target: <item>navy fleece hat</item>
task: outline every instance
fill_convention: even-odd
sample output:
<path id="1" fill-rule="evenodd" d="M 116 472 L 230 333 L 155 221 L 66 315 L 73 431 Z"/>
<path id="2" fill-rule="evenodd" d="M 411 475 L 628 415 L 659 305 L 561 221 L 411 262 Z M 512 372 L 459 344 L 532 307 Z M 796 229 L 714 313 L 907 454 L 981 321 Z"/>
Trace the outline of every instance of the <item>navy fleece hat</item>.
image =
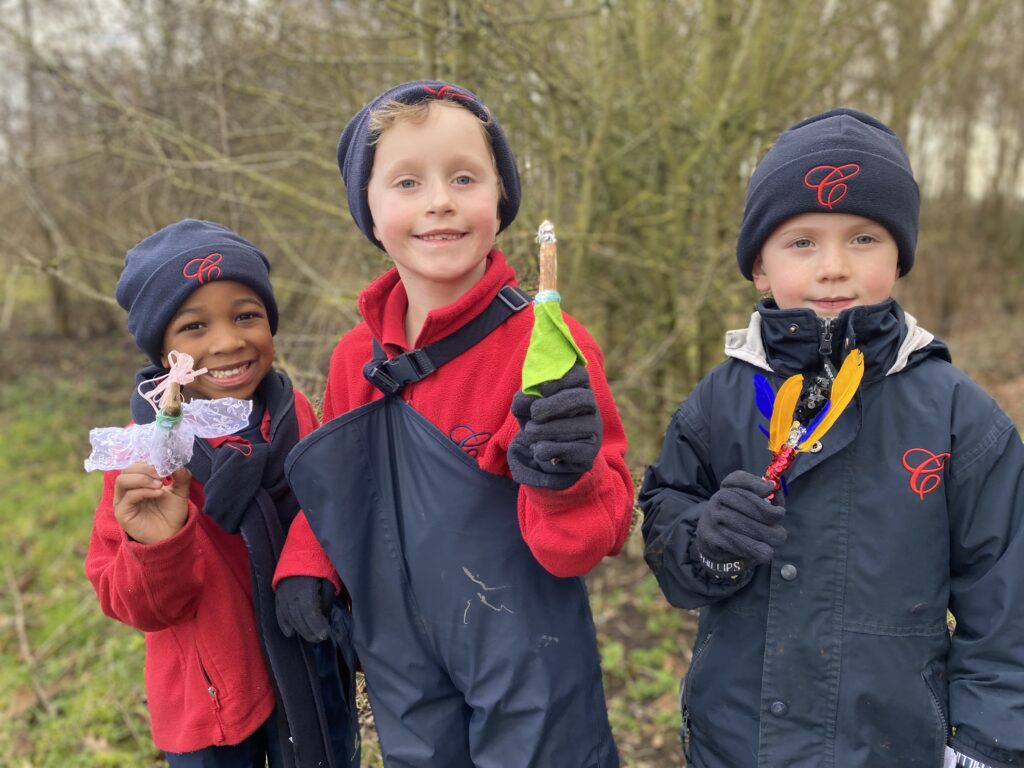
<path id="1" fill-rule="evenodd" d="M 138 243 L 127 252 L 124 267 L 116 288 L 116 300 L 128 313 L 128 327 L 138 346 L 154 364 L 161 365 L 162 345 L 166 327 L 182 303 L 199 287 L 215 280 L 232 280 L 245 284 L 254 290 L 265 305 L 271 332 L 276 333 L 278 318 L 277 307 L 269 277 L 269 261 L 254 245 L 229 229 L 217 223 L 191 219 L 185 219 L 167 226 Z"/>
<path id="2" fill-rule="evenodd" d="M 900 276 L 907 274 L 913 266 L 917 236 L 920 196 L 910 163 L 898 136 L 888 127 L 870 115 L 852 109 L 838 108 L 802 120 L 783 132 L 755 170 L 749 182 L 743 218 L 737 246 L 737 260 L 741 273 L 750 281 L 754 263 L 766 239 L 785 220 L 802 213 L 829 212 L 859 215 L 882 224 L 897 242 Z"/>
<path id="3" fill-rule="evenodd" d="M 440 81 L 412 81 L 393 87 L 376 98 L 353 117 L 342 132 L 337 151 L 338 163 L 346 188 L 349 210 L 358 227 L 372 243 L 383 250 L 383 244 L 373 235 L 373 222 L 368 202 L 367 190 L 375 155 L 375 137 L 370 131 L 370 120 L 373 112 L 391 101 L 409 104 L 438 99 L 449 101 L 464 107 L 485 123 L 498 174 L 501 178 L 507 196 L 499 202 L 500 231 L 504 229 L 515 219 L 520 203 L 520 181 L 514 157 L 499 123 L 476 95 L 460 86 Z"/>

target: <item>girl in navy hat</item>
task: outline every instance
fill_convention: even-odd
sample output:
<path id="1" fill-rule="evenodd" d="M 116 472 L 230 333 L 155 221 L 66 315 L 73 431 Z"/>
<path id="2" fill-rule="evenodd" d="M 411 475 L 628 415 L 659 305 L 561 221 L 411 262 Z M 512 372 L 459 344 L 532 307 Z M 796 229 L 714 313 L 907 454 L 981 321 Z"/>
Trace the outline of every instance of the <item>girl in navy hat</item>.
<path id="1" fill-rule="evenodd" d="M 184 387 L 185 398 L 232 398 L 254 401 L 249 427 L 232 436 L 195 442 L 191 462 L 164 480 L 150 464 L 138 463 L 106 473 L 103 496 L 97 509 L 85 569 L 106 614 L 146 633 L 146 689 L 154 741 L 173 766 L 302 767 L 358 764 L 351 656 L 345 661 L 324 625 L 306 641 L 283 636 L 276 621 L 271 577 L 289 525 L 299 508 L 282 475 L 285 456 L 295 443 L 319 423 L 309 403 L 273 365 L 278 316 L 266 257 L 250 242 L 217 223 L 187 219 L 163 228 L 129 250 L 117 289 L 117 300 L 128 313 L 128 328 L 152 364 L 138 372 L 139 383 L 167 373 L 171 350 L 186 353 L 209 372 Z M 299 597 L 314 601 L 329 615 L 340 583 L 328 560 L 310 564 L 316 592 Z M 152 422 L 155 412 L 136 390 L 131 397 L 134 422 Z"/>
<path id="2" fill-rule="evenodd" d="M 892 288 L 914 265 L 920 193 L 899 138 L 875 117 L 853 110 L 835 109 L 799 122 L 781 135 L 750 178 L 737 252 L 739 271 L 765 293 L 746 328 L 726 334 L 726 361 L 701 381 L 669 424 L 661 454 L 647 471 L 641 491 L 646 558 L 669 603 L 701 612 L 698 638 L 682 691 L 683 748 L 695 768 L 807 767 L 936 768 L 955 765 L 1000 768 L 1024 765 L 1024 449 L 1015 426 L 982 389 L 951 364 L 948 349 L 893 300 Z M 863 355 L 864 373 L 857 393 L 826 434 L 795 460 L 780 490 L 761 476 L 773 458 L 764 433 L 773 395 L 787 377 L 803 374 L 805 395 L 782 421 L 786 429 L 816 408 L 805 386 L 827 387 L 856 349 Z M 947 607 L 957 621 L 952 637 L 947 630 Z"/>
<path id="3" fill-rule="evenodd" d="M 278 569 L 278 600 L 307 578 L 297 554 L 325 550 L 352 597 L 351 632 L 363 669 L 387 766 L 563 766 L 608 768 L 619 764 L 606 713 L 593 621 L 581 575 L 622 546 L 630 525 L 633 490 L 624 455 L 627 443 L 603 372 L 601 350 L 577 321 L 565 318 L 590 364 L 542 386 L 540 398 L 518 392 L 534 315 L 494 238 L 516 215 L 520 192 L 517 170 L 501 127 L 476 94 L 450 83 L 418 80 L 386 91 L 351 120 L 340 138 L 338 157 L 353 219 L 371 242 L 384 249 L 396 266 L 366 288 L 358 299 L 363 321 L 341 339 L 332 358 L 324 402 L 325 426 L 295 448 L 288 477 L 306 512 L 293 527 Z M 285 600 L 284 627 L 303 633 L 307 618 Z"/>

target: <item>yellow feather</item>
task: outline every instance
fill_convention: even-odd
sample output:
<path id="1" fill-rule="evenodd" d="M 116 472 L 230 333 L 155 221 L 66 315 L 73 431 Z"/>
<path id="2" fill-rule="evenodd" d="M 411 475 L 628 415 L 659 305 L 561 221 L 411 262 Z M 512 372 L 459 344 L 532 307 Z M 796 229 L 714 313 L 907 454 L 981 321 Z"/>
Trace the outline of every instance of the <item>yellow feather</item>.
<path id="1" fill-rule="evenodd" d="M 786 441 L 793 422 L 793 414 L 802 391 L 803 379 L 802 375 L 796 374 L 786 380 L 777 392 L 773 408 L 769 433 L 769 448 L 773 454 L 778 452 Z"/>
<path id="2" fill-rule="evenodd" d="M 864 372 L 864 356 L 859 350 L 855 349 L 850 352 L 837 375 L 832 385 L 829 410 L 813 432 L 803 440 L 798 450 L 805 451 L 821 439 L 839 417 L 853 398 L 861 382 Z"/>

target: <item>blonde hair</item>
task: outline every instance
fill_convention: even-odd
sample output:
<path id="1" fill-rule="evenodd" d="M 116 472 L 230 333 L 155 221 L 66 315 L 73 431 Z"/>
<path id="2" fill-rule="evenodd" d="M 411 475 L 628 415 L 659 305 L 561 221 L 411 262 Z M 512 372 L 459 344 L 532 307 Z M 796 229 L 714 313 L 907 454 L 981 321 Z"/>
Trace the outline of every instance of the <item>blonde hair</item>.
<path id="1" fill-rule="evenodd" d="M 370 113 L 368 125 L 371 137 L 370 144 L 376 145 L 385 131 L 402 121 L 420 125 L 427 120 L 433 105 L 462 109 L 475 118 L 479 122 L 492 163 L 498 183 L 499 197 L 502 202 L 509 200 L 501 174 L 498 170 L 489 128 L 492 123 L 489 111 L 486 120 L 461 106 L 453 99 L 441 98 L 423 100 L 410 104 L 394 100 L 387 101 Z"/>

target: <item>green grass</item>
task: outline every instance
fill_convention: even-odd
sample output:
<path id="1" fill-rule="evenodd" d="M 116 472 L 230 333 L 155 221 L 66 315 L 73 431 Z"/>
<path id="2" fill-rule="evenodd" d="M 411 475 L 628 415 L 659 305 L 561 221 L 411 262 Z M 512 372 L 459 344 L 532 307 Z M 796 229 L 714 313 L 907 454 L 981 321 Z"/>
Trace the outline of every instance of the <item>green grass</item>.
<path id="1" fill-rule="evenodd" d="M 0 474 L 8 479 L 0 503 L 0 560 L 4 585 L 0 593 L 0 687 L 7 695 L 6 716 L 0 719 L 0 764 L 15 766 L 143 766 L 157 764 L 159 755 L 150 739 L 142 685 L 144 651 L 142 634 L 104 618 L 82 568 L 94 511 L 101 492 L 102 476 L 83 472 L 89 426 L 122 421 L 125 415 L 96 397 L 92 387 L 73 377 L 59 377 L 49 379 L 33 374 L 0 386 L 4 406 L 0 420 Z"/>

